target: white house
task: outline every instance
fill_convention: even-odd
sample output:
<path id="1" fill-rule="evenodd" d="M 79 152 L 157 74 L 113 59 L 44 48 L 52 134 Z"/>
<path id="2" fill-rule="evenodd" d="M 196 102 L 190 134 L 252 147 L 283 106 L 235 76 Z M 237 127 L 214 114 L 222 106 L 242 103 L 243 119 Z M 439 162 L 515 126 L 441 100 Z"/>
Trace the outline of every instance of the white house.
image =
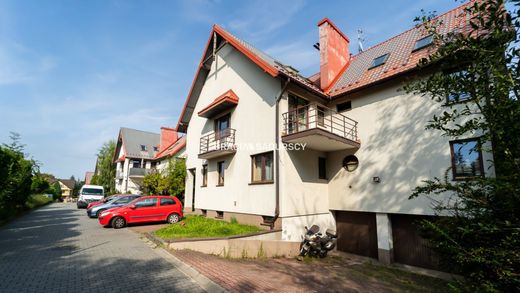
<path id="1" fill-rule="evenodd" d="M 166 127 L 161 127 L 161 133 L 159 134 L 122 127 L 120 130 L 114 155 L 114 162 L 116 165 L 116 190 L 122 193 L 130 192 L 135 194 L 140 192 L 144 176 L 153 170 L 162 170 L 166 166 L 168 159 L 173 156 L 183 156 L 185 143 L 185 137 L 179 137 L 175 129 Z"/>
<path id="2" fill-rule="evenodd" d="M 319 224 L 322 229 L 335 228 L 338 232 L 338 249 L 375 258 L 387 263 L 393 261 L 424 267 L 435 267 L 435 258 L 418 234 L 414 224 L 415 220 L 434 215 L 431 201 L 425 197 L 409 200 L 412 189 L 428 178 L 443 176 L 448 167 L 453 166 L 454 178 L 483 175 L 488 168 L 484 155 L 467 152 L 477 139 L 450 141 L 436 132 L 424 130 L 427 121 L 440 110 L 439 105 L 428 98 L 406 93 L 400 89 L 409 78 L 420 78 L 422 73 L 416 66 L 419 59 L 428 56 L 434 48 L 429 35 L 423 27 L 415 27 L 355 55 L 350 54 L 348 37 L 327 18 L 318 23 L 320 72 L 305 78 L 295 69 L 271 57 L 234 36 L 218 25 L 213 27 L 177 127 L 178 131 L 186 133 L 187 141 L 186 149 L 188 174 L 185 199 L 186 208 L 206 216 L 228 219 L 235 217 L 241 222 L 281 229 L 280 240 L 300 241 L 305 225 Z M 464 9 L 460 7 L 440 16 L 446 31 L 468 29 L 458 16 Z"/>

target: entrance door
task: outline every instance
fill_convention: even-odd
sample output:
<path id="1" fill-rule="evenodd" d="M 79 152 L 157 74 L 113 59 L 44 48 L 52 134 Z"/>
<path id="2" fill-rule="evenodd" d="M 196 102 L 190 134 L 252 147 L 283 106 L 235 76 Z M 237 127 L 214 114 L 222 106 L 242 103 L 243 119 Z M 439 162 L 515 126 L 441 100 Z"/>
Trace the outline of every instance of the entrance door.
<path id="1" fill-rule="evenodd" d="M 308 129 L 308 122 L 309 116 L 308 118 L 309 105 L 308 107 L 309 102 L 302 98 L 296 96 L 290 95 L 288 101 L 289 103 L 288 132 L 291 133 L 299 132 Z"/>
<path id="2" fill-rule="evenodd" d="M 195 211 L 195 199 L 196 181 L 196 169 L 194 168 L 190 169 L 189 170 L 189 171 L 193 179 L 192 180 L 192 211 Z"/>

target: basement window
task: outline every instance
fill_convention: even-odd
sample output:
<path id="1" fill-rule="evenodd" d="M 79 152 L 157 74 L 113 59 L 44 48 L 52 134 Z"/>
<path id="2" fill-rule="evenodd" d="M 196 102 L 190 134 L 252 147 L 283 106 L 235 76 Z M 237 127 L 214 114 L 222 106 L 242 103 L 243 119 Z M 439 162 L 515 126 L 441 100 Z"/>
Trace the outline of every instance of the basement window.
<path id="1" fill-rule="evenodd" d="M 388 53 L 374 59 L 372 63 L 372 64 L 369 69 L 371 69 L 379 66 L 385 64 L 389 56 L 389 53 Z"/>
<path id="2" fill-rule="evenodd" d="M 224 212 L 222 211 L 216 211 L 217 215 L 216 218 L 221 219 L 225 218 L 224 217 Z"/>
<path id="3" fill-rule="evenodd" d="M 430 45 L 433 43 L 433 35 L 430 35 L 416 41 L 415 46 L 413 50 L 414 51 L 421 49 Z"/>

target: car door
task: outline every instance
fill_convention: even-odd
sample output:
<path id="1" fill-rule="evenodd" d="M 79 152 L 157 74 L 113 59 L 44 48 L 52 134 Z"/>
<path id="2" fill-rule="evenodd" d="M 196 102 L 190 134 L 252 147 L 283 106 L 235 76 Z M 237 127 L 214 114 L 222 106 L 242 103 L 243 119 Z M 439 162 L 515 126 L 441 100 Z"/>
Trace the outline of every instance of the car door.
<path id="1" fill-rule="evenodd" d="M 164 198 L 160 198 L 158 210 L 158 214 L 160 214 L 160 219 L 158 220 L 165 221 L 169 214 L 170 214 L 177 211 L 176 206 L 177 205 L 178 205 L 176 200 L 172 197 L 162 197 Z"/>
<path id="2" fill-rule="evenodd" d="M 157 198 L 143 198 L 139 200 L 134 203 L 135 208 L 129 214 L 128 220 L 133 223 L 140 222 L 144 222 L 157 221 L 158 216 L 157 205 Z"/>

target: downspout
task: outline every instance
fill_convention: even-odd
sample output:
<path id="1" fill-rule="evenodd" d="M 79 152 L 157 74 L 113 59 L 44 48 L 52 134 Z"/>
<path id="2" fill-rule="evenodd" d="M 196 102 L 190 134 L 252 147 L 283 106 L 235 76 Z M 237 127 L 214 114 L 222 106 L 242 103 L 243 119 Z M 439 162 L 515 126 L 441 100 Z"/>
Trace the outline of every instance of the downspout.
<path id="1" fill-rule="evenodd" d="M 279 127 L 279 103 L 291 80 L 288 78 L 283 85 L 280 93 L 276 99 L 275 104 L 275 147 L 276 145 L 275 152 L 275 195 L 276 201 L 274 218 L 270 224 L 270 229 L 272 230 L 279 216 L 280 210 L 280 185 L 279 178 L 280 180 L 279 167 L 280 162 L 279 153 L 279 138 L 280 134 Z"/>

